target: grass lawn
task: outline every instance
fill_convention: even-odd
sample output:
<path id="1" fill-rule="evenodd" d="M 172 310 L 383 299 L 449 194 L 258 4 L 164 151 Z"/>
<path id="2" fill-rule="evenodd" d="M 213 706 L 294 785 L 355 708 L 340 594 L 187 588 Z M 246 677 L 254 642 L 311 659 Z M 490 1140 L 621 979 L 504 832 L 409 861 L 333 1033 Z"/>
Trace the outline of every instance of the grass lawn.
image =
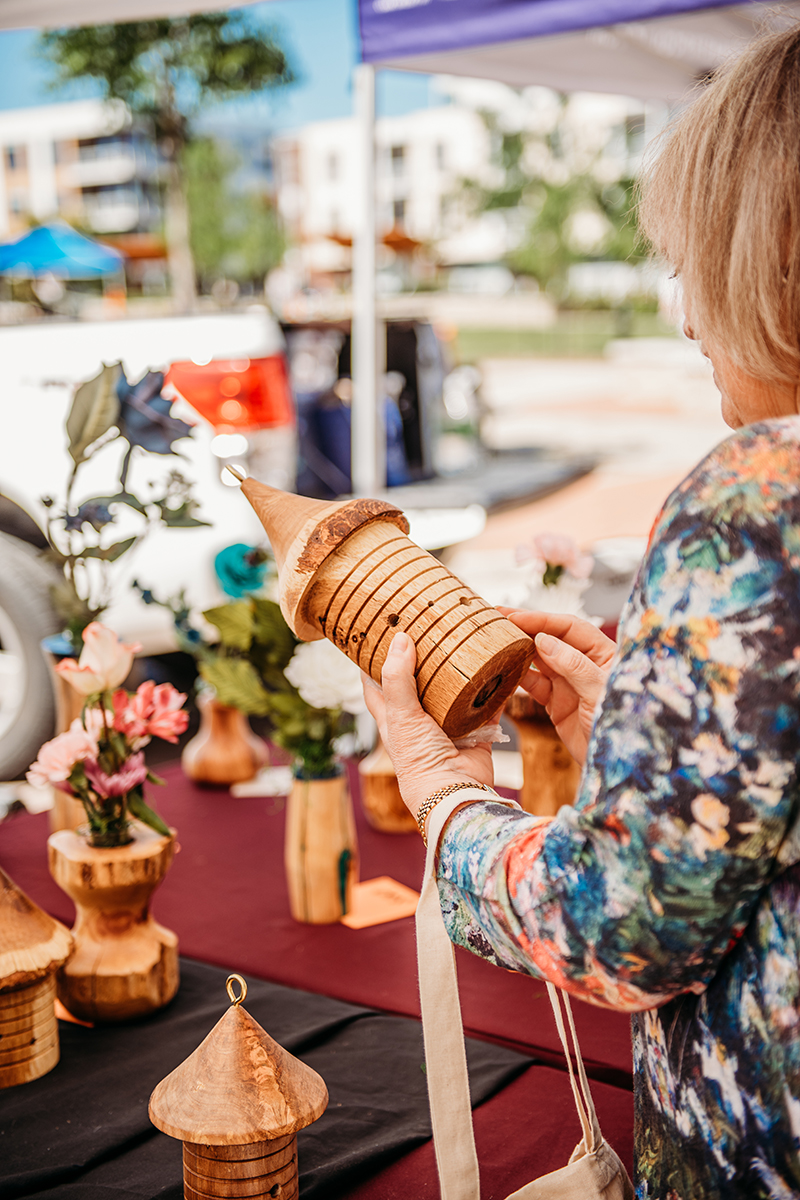
<path id="1" fill-rule="evenodd" d="M 655 313 L 622 313 L 606 310 L 560 311 L 554 326 L 544 329 L 459 328 L 454 350 L 459 362 L 469 363 L 488 357 L 588 357 L 601 355 L 607 341 L 623 336 L 643 337 L 675 336 L 677 332 Z"/>

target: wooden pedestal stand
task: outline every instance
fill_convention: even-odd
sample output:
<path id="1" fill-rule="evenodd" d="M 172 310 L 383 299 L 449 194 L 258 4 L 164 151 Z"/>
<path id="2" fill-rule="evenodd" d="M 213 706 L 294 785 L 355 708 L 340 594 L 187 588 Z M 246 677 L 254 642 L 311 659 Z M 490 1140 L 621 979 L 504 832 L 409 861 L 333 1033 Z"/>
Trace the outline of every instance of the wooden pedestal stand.
<path id="1" fill-rule="evenodd" d="M 205 693 L 197 697 L 201 716 L 200 730 L 184 749 L 180 760 L 184 773 L 196 783 L 220 786 L 227 786 L 252 779 L 270 758 L 265 742 L 252 731 L 245 715 L 238 709 L 222 704 L 212 695 Z"/>
<path id="2" fill-rule="evenodd" d="M 72 939 L 65 927 L 41 910 L 0 869 L 0 1088 L 10 1087 L 37 1079 L 52 1069 L 59 1060 L 59 1043 L 57 1022 L 54 1011 L 56 970 L 67 957 L 72 947 Z"/>
<path id="3" fill-rule="evenodd" d="M 417 645 L 417 686 L 421 704 L 450 737 L 461 737 L 485 723 L 517 686 L 533 658 L 533 641 L 408 538 L 408 523 L 401 512 L 388 503 L 366 499 L 338 502 L 314 501 L 270 488 L 233 470 L 270 538 L 279 572 L 282 612 L 297 636 L 309 642 L 325 635 L 378 683 L 393 632 L 405 631 Z"/>
<path id="4" fill-rule="evenodd" d="M 280 1047 L 240 1005 L 246 995 L 246 984 L 238 974 L 228 978 L 228 992 L 233 1003 L 199 1047 L 153 1090 L 149 1107 L 150 1119 L 159 1130 L 183 1142 L 184 1197 L 188 1200 L 208 1200 L 223 1197 L 298 1199 L 296 1132 L 317 1120 L 327 1107 L 328 1093 L 321 1076 Z M 234 998 L 233 981 L 241 983 L 241 996 Z"/>
<path id="5" fill-rule="evenodd" d="M 574 803 L 582 770 L 561 741 L 545 709 L 520 689 L 510 697 L 505 706 L 505 712 L 516 728 L 523 765 L 523 785 L 518 798 L 523 809 L 535 815 L 544 816 L 554 815 L 562 805 Z"/>
<path id="6" fill-rule="evenodd" d="M 377 830 L 389 833 L 418 832 L 417 823 L 403 802 L 398 783 L 397 776 L 389 755 L 379 737 L 375 750 L 358 764 L 362 807 L 368 823 Z"/>
<path id="7" fill-rule="evenodd" d="M 337 922 L 352 908 L 352 887 L 358 878 L 358 855 L 355 825 L 346 776 L 341 773 L 330 779 L 295 779 L 288 799 L 284 857 L 291 911 L 295 920 L 305 923 L 325 924 Z"/>
<path id="8" fill-rule="evenodd" d="M 62 829 L 48 838 L 48 860 L 51 876 L 76 904 L 76 919 L 73 931 L 75 951 L 58 975 L 58 996 L 66 1008 L 81 1020 L 115 1022 L 153 1012 L 171 1000 L 178 988 L 177 936 L 154 921 L 149 911 L 151 894 L 164 877 L 174 855 L 175 838 L 164 836 L 138 822 L 131 822 L 132 843 L 123 847 L 94 848 L 80 834 Z"/>

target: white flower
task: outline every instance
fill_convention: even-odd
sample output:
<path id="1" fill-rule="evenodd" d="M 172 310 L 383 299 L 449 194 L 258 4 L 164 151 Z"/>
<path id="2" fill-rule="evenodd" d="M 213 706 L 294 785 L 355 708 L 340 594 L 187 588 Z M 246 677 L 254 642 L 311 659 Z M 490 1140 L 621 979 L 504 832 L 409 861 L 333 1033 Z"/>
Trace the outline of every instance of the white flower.
<path id="1" fill-rule="evenodd" d="M 284 672 L 287 679 L 298 691 L 302 699 L 315 708 L 341 708 L 348 713 L 357 714 L 365 712 L 360 670 L 350 659 L 327 639 L 300 644 Z"/>

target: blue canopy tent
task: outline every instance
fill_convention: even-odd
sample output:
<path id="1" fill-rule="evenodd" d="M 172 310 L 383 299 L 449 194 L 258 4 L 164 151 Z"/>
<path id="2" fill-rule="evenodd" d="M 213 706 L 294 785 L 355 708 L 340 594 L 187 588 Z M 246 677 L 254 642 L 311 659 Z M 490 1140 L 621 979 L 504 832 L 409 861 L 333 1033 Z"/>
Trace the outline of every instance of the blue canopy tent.
<path id="1" fill-rule="evenodd" d="M 58 221 L 39 226 L 12 242 L 0 245 L 0 275 L 16 278 L 38 278 L 52 276 L 60 280 L 87 280 L 121 274 L 123 267 L 123 259 L 119 252 L 83 236 L 66 223 Z"/>

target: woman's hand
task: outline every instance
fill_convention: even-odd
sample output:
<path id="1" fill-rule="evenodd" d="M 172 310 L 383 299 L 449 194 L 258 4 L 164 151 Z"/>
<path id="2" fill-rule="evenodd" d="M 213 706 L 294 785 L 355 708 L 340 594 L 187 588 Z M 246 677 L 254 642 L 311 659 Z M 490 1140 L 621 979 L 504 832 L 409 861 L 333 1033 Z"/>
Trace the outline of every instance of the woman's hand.
<path id="1" fill-rule="evenodd" d="M 590 623 L 567 614 L 552 614 L 501 609 L 510 620 L 535 640 L 536 652 L 532 669 L 520 684 L 538 702 L 544 705 L 560 737 L 575 760 L 582 764 L 585 758 L 597 702 L 604 693 L 607 677 L 617 645 Z"/>
<path id="2" fill-rule="evenodd" d="M 453 783 L 493 784 L 493 773 L 490 743 L 482 743 L 470 749 L 458 749 L 432 718 L 420 706 L 415 682 L 416 650 L 414 643 L 406 633 L 398 632 L 392 641 L 382 672 L 382 691 L 368 676 L 364 675 L 364 691 L 367 707 L 377 722 L 381 738 L 393 762 L 404 801 L 414 816 L 424 800 L 440 788 Z"/>

